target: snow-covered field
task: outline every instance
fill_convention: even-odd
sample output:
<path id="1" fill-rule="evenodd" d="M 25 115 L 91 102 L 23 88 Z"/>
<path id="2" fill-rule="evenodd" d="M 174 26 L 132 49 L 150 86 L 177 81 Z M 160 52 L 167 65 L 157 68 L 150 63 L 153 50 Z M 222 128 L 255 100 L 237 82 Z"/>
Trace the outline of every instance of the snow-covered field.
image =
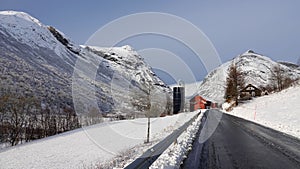
<path id="1" fill-rule="evenodd" d="M 107 122 L 82 129 L 76 130 L 55 136 L 35 141 L 30 143 L 17 146 L 4 150 L 0 151 L 0 168 L 49 168 L 91 168 L 97 166 L 102 163 L 113 161 L 115 157 L 120 157 L 120 154 L 130 150 L 133 148 L 137 150 L 132 158 L 136 158 L 141 154 L 143 150 L 148 148 L 165 137 L 193 117 L 198 112 L 193 112 L 189 113 L 182 113 L 177 115 L 151 119 L 151 132 L 150 137 L 152 144 L 143 145 L 146 138 L 147 122 L 147 118 L 111 122 Z"/>
<path id="2" fill-rule="evenodd" d="M 292 87 L 280 92 L 257 98 L 253 99 L 249 103 L 241 104 L 230 112 L 226 112 L 226 113 L 246 119 L 263 125 L 274 129 L 291 135 L 300 138 L 300 86 L 295 86 L 297 87 Z"/>

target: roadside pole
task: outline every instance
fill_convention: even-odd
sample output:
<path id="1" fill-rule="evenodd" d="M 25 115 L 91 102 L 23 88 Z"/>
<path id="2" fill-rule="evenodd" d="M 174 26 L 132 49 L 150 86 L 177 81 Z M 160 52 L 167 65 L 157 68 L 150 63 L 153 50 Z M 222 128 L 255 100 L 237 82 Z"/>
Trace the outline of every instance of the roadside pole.
<path id="1" fill-rule="evenodd" d="M 254 120 L 256 120 L 256 116 L 257 108 L 257 104 L 255 105 L 254 114 Z"/>
<path id="2" fill-rule="evenodd" d="M 149 143 L 150 131 L 150 116 L 148 116 L 148 125 L 147 134 L 147 138 L 146 143 Z"/>

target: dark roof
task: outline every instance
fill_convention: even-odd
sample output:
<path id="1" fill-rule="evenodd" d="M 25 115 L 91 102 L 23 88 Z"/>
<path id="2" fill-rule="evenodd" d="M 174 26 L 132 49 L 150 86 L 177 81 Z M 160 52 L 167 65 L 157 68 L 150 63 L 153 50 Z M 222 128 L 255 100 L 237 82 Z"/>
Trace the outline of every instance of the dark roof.
<path id="1" fill-rule="evenodd" d="M 262 90 L 251 84 L 248 84 L 246 87 L 241 90 L 241 92 L 246 92 L 250 90 L 245 90 L 249 87 L 252 87 L 256 90 L 262 91 Z"/>

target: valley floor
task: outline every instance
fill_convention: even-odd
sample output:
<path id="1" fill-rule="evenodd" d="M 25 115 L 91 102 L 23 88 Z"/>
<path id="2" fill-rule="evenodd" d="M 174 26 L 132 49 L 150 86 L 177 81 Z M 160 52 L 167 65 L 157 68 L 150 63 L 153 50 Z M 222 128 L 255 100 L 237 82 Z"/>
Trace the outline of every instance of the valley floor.
<path id="1" fill-rule="evenodd" d="M 55 136 L 31 142 L 27 144 L 21 145 L 6 149 L 0 151 L 0 168 L 103 168 L 115 166 L 121 167 L 132 161 L 149 148 L 164 138 L 182 125 L 194 116 L 198 112 L 182 113 L 177 115 L 151 119 L 151 143 L 143 144 L 146 138 L 147 122 L 147 118 L 111 122 L 107 122 L 85 128 L 83 128 Z M 240 117 L 291 135 L 300 138 L 300 87 L 292 87 L 281 92 L 253 99 L 246 103 L 241 104 L 230 112 L 224 112 L 232 115 Z M 195 136 L 199 126 L 199 121 L 201 117 L 199 117 L 196 123 L 193 124 L 187 133 L 179 137 L 177 145 L 172 145 L 158 160 L 162 166 L 155 162 L 152 168 L 159 168 L 165 166 L 177 166 L 186 154 L 182 149 L 190 149 L 192 142 L 191 138 Z M 115 163 L 124 163 L 119 165 Z"/>
<path id="2" fill-rule="evenodd" d="M 112 122 L 108 122 L 76 130 L 55 136 L 31 142 L 31 143 L 20 145 L 6 149 L 0 151 L 0 168 L 10 168 L 14 169 L 21 168 L 48 168 L 46 169 L 55 168 L 94 168 L 101 163 L 108 164 L 118 157 L 123 159 L 122 154 L 128 158 L 136 158 L 144 150 L 161 140 L 194 116 L 198 112 L 193 112 L 191 113 L 181 113 L 177 115 L 151 119 L 151 140 L 152 144 L 145 145 L 144 142 L 146 138 L 147 124 L 147 118 L 139 119 L 118 121 Z M 134 152 L 134 154 L 125 154 L 128 152 Z"/>

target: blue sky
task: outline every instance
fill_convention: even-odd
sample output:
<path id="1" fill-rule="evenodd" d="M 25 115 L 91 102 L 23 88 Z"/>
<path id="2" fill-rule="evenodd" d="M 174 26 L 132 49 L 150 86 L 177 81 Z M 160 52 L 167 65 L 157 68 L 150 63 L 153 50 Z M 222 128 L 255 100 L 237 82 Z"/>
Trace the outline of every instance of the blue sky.
<path id="1" fill-rule="evenodd" d="M 222 1 L 214 0 L 207 1 L 201 0 L 196 1 L 162 0 L 143 1 L 137 0 L 126 1 L 124 0 L 104 0 L 100 1 L 92 0 L 87 1 L 35 0 L 28 0 L 24 1 L 16 0 L 0 0 L 0 10 L 11 10 L 24 11 L 37 18 L 46 25 L 51 25 L 62 31 L 74 41 L 79 44 L 84 44 L 93 33 L 106 24 L 122 16 L 139 12 L 161 12 L 173 14 L 188 20 L 202 30 L 209 38 L 217 50 L 223 62 L 227 61 L 249 49 L 270 57 L 274 60 L 287 61 L 296 63 L 300 56 L 299 48 L 300 40 L 300 1 L 296 0 L 253 0 L 249 1 L 231 0 Z M 147 36 L 147 43 L 142 43 L 144 38 L 136 38 L 127 42 L 135 48 L 139 50 L 144 48 L 164 46 L 163 48 L 167 49 L 182 57 L 186 57 L 193 54 L 176 42 L 160 38 Z M 193 72 L 197 72 L 196 79 L 201 80 L 206 73 L 202 65 L 195 65 L 192 60 L 188 63 Z"/>

